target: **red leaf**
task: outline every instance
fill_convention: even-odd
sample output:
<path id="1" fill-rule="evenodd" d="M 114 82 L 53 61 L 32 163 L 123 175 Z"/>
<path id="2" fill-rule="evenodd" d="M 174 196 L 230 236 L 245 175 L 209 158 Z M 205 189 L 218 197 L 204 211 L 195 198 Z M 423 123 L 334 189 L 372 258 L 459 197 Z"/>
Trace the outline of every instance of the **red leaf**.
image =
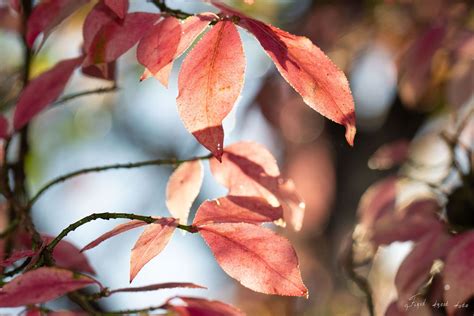
<path id="1" fill-rule="evenodd" d="M 158 72 L 164 67 L 172 62 L 176 55 L 182 32 L 181 24 L 177 18 L 169 16 L 164 19 L 152 28 L 146 36 L 141 39 L 137 49 L 137 60 L 149 70 L 152 74 L 156 74 Z"/>
<path id="2" fill-rule="evenodd" d="M 9 123 L 7 119 L 2 115 L 0 115 L 0 138 L 6 139 L 9 135 Z"/>
<path id="3" fill-rule="evenodd" d="M 19 130 L 35 116 L 51 103 L 56 100 L 63 91 L 65 87 L 76 67 L 80 65 L 84 57 L 82 55 L 81 57 L 65 60 L 58 63 L 51 69 L 43 73 L 31 81 L 22 92 L 17 103 L 14 115 L 14 126 L 15 130 Z"/>
<path id="4" fill-rule="evenodd" d="M 449 315 L 454 315 L 457 309 L 455 305 L 465 303 L 474 293 L 474 231 L 470 231 L 459 235 L 452 240 L 453 247 L 450 249 L 445 262 L 444 275 L 445 284 L 450 286 L 449 290 L 445 292 L 445 300 L 449 302 L 447 309 Z"/>
<path id="5" fill-rule="evenodd" d="M 217 261 L 226 273 L 237 280 L 244 286 L 261 293 L 294 296 L 307 296 L 308 292 L 302 281 L 298 264 L 298 260 L 295 252 L 288 240 L 263 227 L 245 223 L 227 223 L 223 224 L 209 224 L 199 227 L 199 232 L 211 249 Z"/>
<path id="6" fill-rule="evenodd" d="M 229 189 L 229 194 L 239 196 L 255 196 L 265 198 L 271 205 L 283 207 L 285 221 L 290 222 L 295 230 L 301 230 L 305 205 L 296 192 L 292 181 L 282 178 L 275 159 L 269 151 L 262 146 L 258 144 L 250 142 L 240 142 L 226 147 L 220 163 L 215 160 L 210 161 L 211 170 L 217 181 Z"/>
<path id="7" fill-rule="evenodd" d="M 55 299 L 66 294 L 66 293 L 80 289 L 96 282 L 96 281 L 84 275 L 76 274 L 67 270 L 50 267 L 43 267 L 38 269 L 29 271 L 17 277 L 5 285 L 0 291 L 0 307 L 16 307 L 25 305 L 41 303 Z"/>
<path id="8" fill-rule="evenodd" d="M 83 32 L 84 46 L 84 50 L 87 52 L 90 48 L 94 39 L 103 26 L 110 22 L 115 20 L 115 18 L 109 7 L 106 6 L 103 1 L 99 1 L 88 14 L 84 22 L 82 32 Z"/>
<path id="9" fill-rule="evenodd" d="M 127 0 L 104 0 L 105 5 L 109 7 L 119 18 L 124 19 L 127 13 L 129 6 L 129 1 Z"/>
<path id="10" fill-rule="evenodd" d="M 173 173 L 169 179 L 166 192 L 166 204 L 172 216 L 179 219 L 181 224 L 186 224 L 192 204 L 198 195 L 199 194 L 203 179 L 203 171 L 201 162 L 197 160 L 195 161 L 185 162 L 178 167 Z"/>
<path id="11" fill-rule="evenodd" d="M 215 223 L 237 223 L 241 222 L 257 224 L 275 221 L 282 218 L 283 212 L 281 207 L 272 207 L 265 199 L 258 197 L 234 196 L 228 196 L 215 200 L 209 201 L 205 201 L 199 208 L 194 219 L 193 225 L 198 226 Z"/>
<path id="12" fill-rule="evenodd" d="M 53 257 L 55 260 L 57 266 L 75 271 L 86 272 L 91 274 L 95 274 L 94 270 L 91 266 L 86 256 L 75 246 L 69 242 L 65 240 L 61 240 L 54 249 L 53 253 Z M 43 236 L 46 242 L 48 242 L 54 238 L 50 236 Z"/>
<path id="13" fill-rule="evenodd" d="M 402 139 L 384 145 L 377 149 L 377 150 L 370 158 L 368 164 L 371 169 L 383 170 L 390 169 L 399 165 L 403 163 L 408 158 L 410 142 L 408 140 Z"/>
<path id="14" fill-rule="evenodd" d="M 20 250 L 13 253 L 6 259 L 2 260 L 2 262 L 0 262 L 0 266 L 5 267 L 9 266 L 15 262 L 21 259 L 28 258 L 26 257 L 31 257 L 36 254 L 36 252 L 32 250 Z"/>
<path id="15" fill-rule="evenodd" d="M 422 238 L 404 260 L 400 266 L 395 278 L 395 283 L 398 293 L 398 306 L 402 308 L 409 300 L 413 295 L 417 294 L 418 289 L 428 280 L 430 271 L 433 264 L 434 260 L 442 258 L 448 250 L 449 240 L 449 236 L 439 229 L 435 231 L 431 232 Z"/>
<path id="16" fill-rule="evenodd" d="M 154 223 L 150 224 L 140 236 L 132 250 L 130 264 L 130 282 L 132 282 L 135 277 L 145 264 L 158 255 L 165 247 L 171 238 L 176 226 L 176 220 L 172 218 L 161 218 Z"/>
<path id="17" fill-rule="evenodd" d="M 172 60 L 176 59 L 184 53 L 192 44 L 199 35 L 204 31 L 211 21 L 217 19 L 216 15 L 212 13 L 203 13 L 189 17 L 183 21 L 183 22 L 180 26 L 180 35 L 175 34 L 175 36 L 179 37 L 179 42 Z M 144 80 L 153 76 L 156 78 L 166 87 L 168 86 L 168 80 L 174 62 L 172 61 L 166 65 L 163 65 L 156 73 L 146 68 L 140 80 Z M 146 45 L 141 43 L 147 40 L 147 36 L 141 40 L 138 49 L 137 54 L 139 53 L 141 45 Z M 153 37 L 152 33 L 148 37 L 154 38 Z M 176 39 L 171 39 L 172 43 Z M 143 61 L 142 63 L 147 67 L 147 66 Z M 157 54 L 161 54 L 158 50 Z"/>
<path id="18" fill-rule="evenodd" d="M 177 288 L 182 288 L 201 289 L 205 289 L 207 288 L 193 283 L 171 282 L 169 283 L 162 283 L 139 287 L 134 287 L 124 288 L 113 290 L 109 292 L 110 295 L 115 293 L 122 292 L 137 292 L 152 291 L 164 289 Z"/>
<path id="19" fill-rule="evenodd" d="M 113 81 L 116 79 L 116 61 L 113 61 L 113 62 L 95 65 L 88 66 L 82 68 L 82 73 L 88 76 L 95 78 Z"/>
<path id="20" fill-rule="evenodd" d="M 159 18 L 159 14 L 140 12 L 128 13 L 122 21 L 112 20 L 103 25 L 95 35 L 89 47 L 85 47 L 88 56 L 84 62 L 84 66 L 89 66 L 93 64 L 99 64 L 112 62 L 129 50 L 140 40 Z"/>
<path id="21" fill-rule="evenodd" d="M 302 96 L 305 103 L 322 115 L 346 127 L 346 140 L 352 146 L 356 132 L 354 103 L 346 76 L 324 53 L 307 38 L 291 34 L 273 26 L 250 18 L 231 9 L 221 4 L 217 0 L 212 3 L 226 13 L 239 16 L 239 25 L 245 28 L 255 36 L 274 63 L 280 73 L 291 86 Z"/>
<path id="22" fill-rule="evenodd" d="M 196 138 L 199 142 L 212 152 L 215 157 L 220 160 L 223 152 L 223 142 L 224 134 L 222 124 L 222 120 L 228 115 L 238 98 L 243 86 L 245 66 L 245 60 L 241 40 L 235 25 L 230 21 L 220 21 L 208 32 L 189 54 L 183 63 L 179 76 L 179 94 L 177 100 L 179 114 L 185 126 Z"/>
<path id="23" fill-rule="evenodd" d="M 433 199 L 423 199 L 421 200 L 416 200 L 402 209 L 386 214 L 377 220 L 373 228 L 373 232 L 372 239 L 376 246 L 384 244 L 389 244 L 395 241 L 417 241 L 432 231 L 439 231 L 443 225 L 436 214 L 440 208 L 437 201 Z"/>
<path id="24" fill-rule="evenodd" d="M 34 8 L 28 20 L 27 29 L 26 40 L 29 47 L 32 47 L 36 39 L 40 33 L 44 33 L 43 43 L 47 37 L 48 37 L 52 30 L 75 11 L 90 0 L 51 0 L 47 1 L 42 1 L 36 6 Z"/>
<path id="25" fill-rule="evenodd" d="M 186 306 L 176 305 L 168 303 L 167 309 L 172 311 L 180 316 L 244 316 L 245 314 L 235 307 L 232 306 L 219 301 L 212 301 L 204 299 L 199 298 L 183 297 L 177 297 L 181 300 L 186 304 Z"/>
<path id="26" fill-rule="evenodd" d="M 117 235 L 132 229 L 146 225 L 147 225 L 147 223 L 139 220 L 131 220 L 131 221 L 121 224 L 117 226 L 110 231 L 102 235 L 88 244 L 80 250 L 82 252 L 93 248 L 97 246 L 106 240 Z"/>

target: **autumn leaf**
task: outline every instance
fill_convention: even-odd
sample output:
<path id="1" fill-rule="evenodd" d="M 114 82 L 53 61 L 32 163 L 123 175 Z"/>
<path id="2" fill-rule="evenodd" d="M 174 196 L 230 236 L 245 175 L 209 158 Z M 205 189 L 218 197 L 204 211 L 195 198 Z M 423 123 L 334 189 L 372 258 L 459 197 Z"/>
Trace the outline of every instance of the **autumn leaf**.
<path id="1" fill-rule="evenodd" d="M 27 29 L 26 40 L 29 47 L 32 47 L 38 35 L 44 32 L 43 43 L 55 27 L 79 8 L 90 1 L 88 0 L 50 0 L 48 1 L 42 1 L 37 5 L 33 9 L 27 23 Z"/>
<path id="2" fill-rule="evenodd" d="M 354 102 L 347 79 L 343 72 L 315 45 L 308 38 L 291 34 L 271 25 L 250 18 L 223 5 L 217 1 L 213 1 L 214 5 L 225 12 L 239 17 L 238 24 L 246 29 L 256 37 L 283 77 L 302 97 L 304 102 L 319 113 L 335 122 L 345 126 L 346 130 L 345 138 L 352 147 L 356 131 Z"/>
<path id="3" fill-rule="evenodd" d="M 8 137 L 9 135 L 9 123 L 7 119 L 2 115 L 0 115 L 0 138 L 4 139 Z"/>
<path id="4" fill-rule="evenodd" d="M 83 45 L 86 52 L 90 50 L 93 41 L 96 36 L 99 32 L 103 26 L 110 22 L 116 20 L 113 13 L 108 6 L 105 5 L 103 1 L 99 1 L 93 8 L 89 13 L 84 21 L 82 28 L 83 39 L 84 41 Z"/>
<path id="5" fill-rule="evenodd" d="M 435 230 L 426 235 L 415 245 L 413 249 L 406 257 L 400 266 L 395 278 L 395 283 L 398 294 L 398 306 L 401 308 L 407 303 L 412 296 L 416 294 L 418 290 L 429 278 L 429 273 L 434 262 L 434 260 L 442 258 L 448 250 L 449 242 L 449 236 L 440 230 Z"/>
<path id="6" fill-rule="evenodd" d="M 465 303 L 474 293 L 474 239 L 474 231 L 469 231 L 455 237 L 453 241 L 451 242 L 452 246 L 446 258 L 444 272 L 444 283 L 450 287 L 449 291 L 445 291 L 445 300 L 450 303 L 447 308 L 449 315 L 454 315 L 457 310 L 455 305 Z"/>
<path id="7" fill-rule="evenodd" d="M 105 233 L 85 246 L 80 250 L 82 252 L 93 248 L 97 246 L 106 240 L 117 235 L 132 229 L 146 225 L 147 223 L 143 221 L 137 220 L 132 220 L 125 223 L 119 225 L 112 229 L 112 230 Z"/>
<path id="8" fill-rule="evenodd" d="M 140 236 L 132 249 L 130 263 L 130 282 L 132 282 L 135 277 L 145 264 L 155 257 L 163 250 L 170 240 L 174 231 L 176 228 L 176 219 L 172 218 L 162 218 L 148 226 Z"/>
<path id="9" fill-rule="evenodd" d="M 167 185 L 166 194 L 166 204 L 172 216 L 178 219 L 181 224 L 186 224 L 192 204 L 198 195 L 199 194 L 203 179 L 203 172 L 202 163 L 198 160 L 183 163 L 176 169 L 170 177 Z"/>
<path id="10" fill-rule="evenodd" d="M 110 8 L 120 19 L 124 19 L 127 13 L 129 6 L 129 1 L 127 0 L 104 0 L 104 4 Z"/>
<path id="11" fill-rule="evenodd" d="M 245 314 L 238 309 L 232 306 L 219 301 L 209 300 L 201 298 L 183 297 L 176 297 L 186 304 L 184 305 L 177 305 L 173 303 L 168 302 L 166 308 L 171 311 L 175 313 L 179 316 L 203 315 L 210 316 L 244 316 Z"/>
<path id="12" fill-rule="evenodd" d="M 132 48 L 146 33 L 161 16 L 158 14 L 139 12 L 134 12 L 126 15 L 123 21 L 112 20 L 103 25 L 95 35 L 89 47 L 85 46 L 87 56 L 83 66 L 89 66 L 95 64 L 109 63 L 115 60 Z"/>
<path id="13" fill-rule="evenodd" d="M 137 54 L 138 59 L 146 68 L 140 80 L 144 80 L 153 76 L 157 79 L 167 88 L 168 84 L 169 76 L 171 72 L 173 64 L 173 60 L 182 55 L 192 44 L 201 33 L 206 29 L 210 22 L 218 18 L 215 14 L 206 12 L 186 18 L 180 25 L 180 33 L 178 37 L 176 32 L 172 30 L 170 34 L 163 34 L 167 37 L 174 34 L 179 40 L 175 53 L 171 60 L 168 64 L 155 67 L 156 72 L 149 69 L 145 61 L 142 62 L 138 56 L 141 46 L 150 44 L 151 40 L 150 38 L 155 38 L 153 31 L 146 37 L 142 39 L 138 47 Z M 160 46 L 168 43 L 158 40 Z M 157 46 L 155 46 L 157 49 L 155 53 L 162 55 Z M 169 41 L 174 44 L 175 38 Z M 154 64 L 153 59 L 150 63 Z M 156 68 L 160 68 L 157 71 Z"/>
<path id="14" fill-rule="evenodd" d="M 198 227 L 200 233 L 212 251 L 217 261 L 224 271 L 243 285 L 257 292 L 289 296 L 308 296 L 308 291 L 302 281 L 296 254 L 288 240 L 263 227 L 247 223 L 221 223 L 219 224 L 206 224 Z"/>
<path id="15" fill-rule="evenodd" d="M 5 267 L 9 266 L 19 260 L 34 256 L 36 253 L 35 251 L 27 249 L 23 250 L 21 250 L 13 252 L 9 257 L 5 259 L 0 262 L 0 266 Z"/>
<path id="16" fill-rule="evenodd" d="M 235 25 L 230 21 L 220 21 L 207 33 L 188 55 L 182 65 L 178 80 L 179 92 L 177 103 L 179 114 L 187 130 L 192 133 L 201 144 L 211 151 L 214 156 L 220 160 L 223 152 L 223 146 L 224 134 L 222 124 L 222 120 L 229 114 L 238 98 L 243 87 L 245 66 L 245 60 L 241 40 Z"/>
<path id="17" fill-rule="evenodd" d="M 41 303 L 55 299 L 68 293 L 82 288 L 97 282 L 96 281 L 84 275 L 74 273 L 68 270 L 51 267 L 44 267 L 34 270 L 28 271 L 12 280 L 1 288 L 0 293 L 0 307 L 16 307 L 26 305 Z"/>
<path id="18" fill-rule="evenodd" d="M 15 110 L 14 117 L 14 126 L 15 130 L 19 130 L 40 112 L 58 98 L 63 91 L 66 85 L 74 71 L 82 62 L 84 58 L 83 56 L 65 60 L 58 63 L 52 68 L 32 80 L 20 94 Z"/>
<path id="19" fill-rule="evenodd" d="M 238 223 L 242 222 L 249 223 L 258 224 L 275 221 L 283 217 L 283 211 L 281 207 L 274 207 L 268 203 L 265 199 L 258 197 L 236 196 L 228 196 L 214 200 L 206 201 L 202 203 L 197 212 L 192 225 L 198 226 L 213 223 Z"/>
<path id="20" fill-rule="evenodd" d="M 231 145 L 225 148 L 221 163 L 215 160 L 210 161 L 211 171 L 217 181 L 229 189 L 229 195 L 242 196 L 253 196 L 265 198 L 273 207 L 282 206 L 284 213 L 284 218 L 286 222 L 290 223 L 295 230 L 300 230 L 303 223 L 305 205 L 301 198 L 297 193 L 294 185 L 292 181 L 282 177 L 275 159 L 271 153 L 265 148 L 257 143 L 249 142 L 241 142 Z"/>

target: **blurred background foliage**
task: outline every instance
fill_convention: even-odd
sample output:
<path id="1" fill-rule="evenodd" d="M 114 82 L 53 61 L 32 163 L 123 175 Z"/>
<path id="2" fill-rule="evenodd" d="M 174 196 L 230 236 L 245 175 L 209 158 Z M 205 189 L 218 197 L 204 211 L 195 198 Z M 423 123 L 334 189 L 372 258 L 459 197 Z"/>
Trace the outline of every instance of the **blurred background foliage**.
<path id="1" fill-rule="evenodd" d="M 473 107 L 474 77 L 474 10 L 472 1 L 428 0 L 333 0 L 256 0 L 252 6 L 236 0 L 227 3 L 250 15 L 267 21 L 295 34 L 307 36 L 327 54 L 348 76 L 356 103 L 358 131 L 354 148 L 349 148 L 344 140 L 343 129 L 313 112 L 277 73 L 258 43 L 248 34 L 241 30 L 248 62 L 244 91 L 236 107 L 225 121 L 226 144 L 241 140 L 254 140 L 264 144 L 277 156 L 285 174 L 293 178 L 307 205 L 302 233 L 284 232 L 297 249 L 304 280 L 310 291 L 310 300 L 260 295 L 244 289 L 224 275 L 197 236 L 177 236 L 162 254 L 146 267 L 136 281 L 136 285 L 152 282 L 177 281 L 195 282 L 207 286 L 210 290 L 167 290 L 162 293 L 123 294 L 104 300 L 104 306 L 115 309 L 141 307 L 176 293 L 198 295 L 233 302 L 251 315 L 360 315 L 366 312 L 361 292 L 343 275 L 339 254 L 346 239 L 354 227 L 359 199 L 368 186 L 389 173 L 370 169 L 367 164 L 370 155 L 382 144 L 395 140 L 412 138 L 425 122 L 452 115 L 461 107 Z M 117 76 L 118 92 L 76 99 L 39 116 L 31 126 L 32 151 L 28 159 L 29 190 L 33 194 L 49 179 L 81 167 L 162 157 L 186 158 L 205 152 L 185 130 L 178 117 L 175 104 L 179 63 L 175 65 L 168 91 L 153 79 L 140 83 L 138 79 L 143 70 L 132 51 L 119 61 Z M 70 223 L 95 211 L 124 211 L 150 215 L 167 215 L 164 197 L 167 178 L 172 169 L 165 167 L 149 167 L 141 170 L 117 171 L 80 177 L 48 192 L 34 208 L 33 215 L 39 229 L 47 234 L 57 234 Z M 10 10 L 2 8 L 0 14 L 0 110 L 10 114 L 20 87 L 21 49 L 17 35 L 18 19 Z M 81 48 L 81 26 L 85 16 L 93 6 L 93 2 L 68 19 L 50 36 L 34 59 L 32 78 L 60 60 L 77 55 Z M 90 252 L 89 257 L 102 282 L 113 287 L 127 286 L 128 257 L 136 232 L 129 232 Z M 396 251 L 384 249 L 371 280 L 380 292 L 376 297 L 377 316 L 394 296 L 393 276 L 406 250 L 406 245 L 398 245 Z M 96 222 L 72 234 L 69 241 L 81 246 L 117 223 Z M 113 83 L 85 77 L 77 72 L 65 93 L 109 86 Z M 213 10 L 211 6 L 197 0 L 169 1 L 167 5 L 191 12 Z M 198 203 L 225 193 L 210 177 L 206 177 Z M 143 0 L 131 0 L 131 11 L 158 11 L 153 5 Z M 441 154 L 436 151 L 424 150 L 420 150 L 429 160 Z"/>

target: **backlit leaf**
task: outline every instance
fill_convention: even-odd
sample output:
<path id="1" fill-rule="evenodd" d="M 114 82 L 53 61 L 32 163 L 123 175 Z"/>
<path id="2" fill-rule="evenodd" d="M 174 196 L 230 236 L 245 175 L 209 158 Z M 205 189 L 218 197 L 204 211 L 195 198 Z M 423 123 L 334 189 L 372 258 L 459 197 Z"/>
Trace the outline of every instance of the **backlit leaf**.
<path id="1" fill-rule="evenodd" d="M 150 224 L 140 236 L 134 246 L 131 253 L 130 268 L 130 282 L 132 282 L 135 277 L 145 264 L 155 257 L 163 250 L 170 240 L 177 224 L 175 219 L 171 218 L 161 218 L 154 223 Z"/>
<path id="2" fill-rule="evenodd" d="M 172 216 L 178 219 L 181 224 L 186 224 L 192 204 L 198 195 L 199 194 L 203 179 L 203 172 L 202 163 L 198 160 L 195 161 L 185 162 L 178 167 L 169 178 L 166 191 L 166 204 Z"/>
<path id="3" fill-rule="evenodd" d="M 173 303 L 167 303 L 167 309 L 174 312 L 179 316 L 200 316 L 198 315 L 207 316 L 244 316 L 245 314 L 235 307 L 232 306 L 219 301 L 202 299 L 203 298 L 181 297 L 177 297 L 185 303 L 185 305 L 176 305 Z"/>
<path id="4" fill-rule="evenodd" d="M 129 1 L 127 0 L 104 0 L 105 5 L 107 5 L 119 18 L 123 19 L 127 13 L 129 6 Z"/>
<path id="5" fill-rule="evenodd" d="M 220 21 L 206 34 L 188 55 L 183 63 L 179 76 L 179 92 L 177 103 L 179 114 L 187 130 L 192 133 L 201 144 L 211 151 L 218 160 L 222 157 L 224 136 L 222 121 L 232 109 L 239 96 L 243 86 L 245 66 L 245 60 L 241 40 L 235 25 L 230 21 Z"/>
<path id="6" fill-rule="evenodd" d="M 198 227 L 200 233 L 211 249 L 217 261 L 226 273 L 237 280 L 244 286 L 261 293 L 291 296 L 307 296 L 308 292 L 302 281 L 296 254 L 288 240 L 263 227 L 246 223 L 226 223 L 222 224 L 208 224 Z"/>

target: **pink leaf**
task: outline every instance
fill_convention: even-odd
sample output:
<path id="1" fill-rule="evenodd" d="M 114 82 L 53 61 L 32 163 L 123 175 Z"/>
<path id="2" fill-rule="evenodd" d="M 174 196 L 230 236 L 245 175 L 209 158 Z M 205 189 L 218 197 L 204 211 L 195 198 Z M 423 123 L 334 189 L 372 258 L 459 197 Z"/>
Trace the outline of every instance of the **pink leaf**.
<path id="1" fill-rule="evenodd" d="M 346 138 L 349 144 L 353 145 L 354 138 L 356 133 L 354 103 L 346 76 L 324 53 L 307 38 L 291 34 L 273 26 L 247 17 L 218 3 L 213 3 L 224 11 L 240 16 L 239 25 L 245 28 L 255 36 L 274 63 L 280 73 L 285 79 L 303 98 L 304 102 L 319 113 L 335 122 L 345 126 L 346 130 Z"/>
<path id="2" fill-rule="evenodd" d="M 125 53 L 130 49 L 140 40 L 159 18 L 159 14 L 140 12 L 128 13 L 122 21 L 112 20 L 103 25 L 95 35 L 89 47 L 86 46 L 87 57 L 84 62 L 84 66 L 89 66 L 93 64 L 99 64 L 112 62 Z"/>
<path id="3" fill-rule="evenodd" d="M 139 220 L 131 220 L 131 221 L 121 224 L 117 226 L 110 231 L 102 235 L 88 244 L 80 250 L 82 252 L 93 248 L 97 246 L 106 240 L 117 235 L 132 229 L 146 225 L 147 225 L 147 223 Z"/>
<path id="4" fill-rule="evenodd" d="M 371 169 L 383 170 L 390 169 L 399 165 L 403 163 L 408 158 L 410 142 L 404 139 L 402 139 L 384 145 L 377 149 L 377 150 L 370 158 L 368 164 Z"/>
<path id="5" fill-rule="evenodd" d="M 177 18 L 169 16 L 157 24 L 158 25 L 153 26 L 147 35 L 141 39 L 137 49 L 137 60 L 149 70 L 152 74 L 156 74 L 158 72 L 164 67 L 172 62 L 176 55 L 182 32 L 181 24 Z"/>
<path id="6" fill-rule="evenodd" d="M 113 61 L 113 62 L 95 65 L 91 65 L 86 67 L 82 67 L 82 73 L 88 76 L 95 78 L 113 81 L 116 79 L 116 61 Z"/>
<path id="7" fill-rule="evenodd" d="M 109 7 L 119 18 L 124 19 L 127 13 L 129 6 L 129 1 L 127 0 L 104 0 L 105 5 Z"/>
<path id="8" fill-rule="evenodd" d="M 230 21 L 220 21 L 207 33 L 188 55 L 183 63 L 179 76 L 179 94 L 177 100 L 179 114 L 185 126 L 196 138 L 199 142 L 212 152 L 219 161 L 222 155 L 224 134 L 222 124 L 222 120 L 228 115 L 238 98 L 243 86 L 245 66 L 245 60 L 241 40 L 235 25 Z"/>
<path id="9" fill-rule="evenodd" d="M 50 0 L 48 1 L 42 1 L 36 6 L 34 8 L 28 20 L 26 38 L 28 46 L 32 47 L 36 39 L 40 33 L 44 33 L 43 43 L 53 29 L 74 12 L 90 0 Z"/>
<path id="10" fill-rule="evenodd" d="M 164 289 L 179 288 L 203 289 L 207 288 L 193 283 L 173 282 L 169 282 L 171 283 L 162 283 L 139 287 L 133 287 L 117 289 L 113 290 L 109 292 L 110 295 L 115 293 L 122 292 L 137 292 L 152 291 Z"/>
<path id="11" fill-rule="evenodd" d="M 110 22 L 116 20 L 112 11 L 105 5 L 103 1 L 99 1 L 88 14 L 84 22 L 82 31 L 83 35 L 84 43 L 84 50 L 87 52 L 90 48 L 94 39 L 99 32 L 103 26 Z"/>
<path id="12" fill-rule="evenodd" d="M 232 306 L 219 301 L 213 301 L 200 298 L 182 297 L 177 297 L 181 300 L 186 304 L 185 306 L 172 304 L 168 303 L 167 309 L 174 312 L 179 316 L 200 316 L 198 315 L 207 316 L 244 316 L 245 314 L 238 309 Z"/>
<path id="13" fill-rule="evenodd" d="M 431 232 L 425 236 L 414 246 L 413 250 L 409 253 L 400 266 L 395 278 L 395 283 L 398 293 L 398 306 L 403 307 L 413 295 L 417 294 L 418 289 L 429 279 L 429 273 L 434 262 L 434 260 L 442 258 L 448 250 L 449 240 L 449 236 L 439 229 Z"/>
<path id="14" fill-rule="evenodd" d="M 150 224 L 140 236 L 132 250 L 130 264 L 130 282 L 132 282 L 135 277 L 145 264 L 158 255 L 165 247 L 170 240 L 176 227 L 176 220 L 172 218 L 161 218 L 154 223 Z"/>
<path id="15" fill-rule="evenodd" d="M 83 59 L 83 56 L 77 58 L 69 59 L 57 63 L 54 67 L 35 78 L 29 83 L 19 96 L 14 115 L 14 126 L 15 130 L 19 130 L 35 116 L 51 103 L 56 100 L 63 91 L 65 87 L 76 67 L 80 65 Z"/>
<path id="16" fill-rule="evenodd" d="M 36 252 L 32 250 L 20 250 L 13 253 L 6 259 L 1 262 L 0 261 L 0 266 L 5 267 L 6 267 L 21 259 L 31 257 L 36 254 Z"/>
<path id="17" fill-rule="evenodd" d="M 294 296 L 307 296 L 308 292 L 302 281 L 298 264 L 298 260 L 295 252 L 288 240 L 263 227 L 245 223 L 227 223 L 223 224 L 209 224 L 199 227 L 199 232 L 211 249 L 217 261 L 226 273 L 237 280 L 244 286 L 261 293 Z"/>
<path id="18" fill-rule="evenodd" d="M 199 194 L 203 179 L 203 171 L 201 162 L 197 160 L 195 161 L 186 162 L 180 165 L 173 173 L 169 179 L 166 191 L 166 204 L 172 216 L 179 219 L 181 224 L 186 224 L 192 204 L 198 195 Z"/>
<path id="19" fill-rule="evenodd" d="M 262 146 L 258 144 L 250 142 L 241 142 L 232 145 L 225 148 L 221 163 L 215 160 L 210 161 L 211 170 L 217 181 L 229 189 L 229 194 L 239 196 L 255 196 L 265 198 L 271 205 L 283 207 L 285 221 L 290 222 L 295 230 L 301 230 L 305 205 L 296 192 L 292 181 L 281 177 L 280 172 L 275 159 L 269 151 Z"/>
<path id="20" fill-rule="evenodd" d="M 241 222 L 257 224 L 275 221 L 283 217 L 283 212 L 281 207 L 272 207 L 265 199 L 258 197 L 234 196 L 228 196 L 215 200 L 205 201 L 199 208 L 194 219 L 193 225 L 198 226 L 215 223 L 237 223 Z"/>
<path id="21" fill-rule="evenodd" d="M 445 262 L 444 277 L 445 284 L 450 286 L 449 291 L 445 291 L 445 300 L 449 302 L 447 309 L 449 315 L 454 315 L 457 309 L 455 305 L 465 303 L 470 297 L 474 295 L 474 231 L 469 231 L 459 235 L 452 240 L 452 248 L 450 249 Z"/>
<path id="22" fill-rule="evenodd" d="M 216 15 L 212 13 L 203 13 L 189 17 L 183 21 L 183 22 L 180 26 L 179 42 L 172 60 L 176 59 L 184 53 L 192 44 L 200 34 L 204 31 L 211 21 L 217 19 Z M 167 88 L 170 73 L 173 65 L 173 60 L 171 62 L 158 68 L 157 72 L 154 72 L 149 69 L 146 69 L 140 80 L 144 80 L 153 76 L 159 80 Z M 153 38 L 153 33 L 150 33 L 149 35 L 141 40 L 137 53 L 138 55 L 140 48 L 143 42 L 148 41 L 147 38 L 149 37 Z M 147 67 L 148 65 L 143 62 L 141 63 Z M 172 43 L 176 39 L 171 39 Z M 158 50 L 157 54 L 161 54 Z M 159 41 L 162 46 L 161 41 Z"/>
<path id="23" fill-rule="evenodd" d="M 2 115 L 0 115 L 0 138 L 6 139 L 9 135 L 9 123 L 7 119 Z"/>
<path id="24" fill-rule="evenodd" d="M 54 249 L 53 253 L 53 257 L 56 261 L 56 265 L 60 267 L 65 268 L 76 271 L 85 272 L 92 274 L 96 274 L 94 270 L 91 266 L 86 256 L 75 246 L 69 242 L 65 240 L 61 240 Z M 49 235 L 46 239 L 47 243 L 48 242 L 53 239 Z"/>
<path id="25" fill-rule="evenodd" d="M 44 267 L 29 271 L 17 277 L 5 285 L 0 291 L 0 307 L 16 307 L 25 305 L 41 303 L 55 299 L 68 293 L 85 287 L 96 282 L 96 281 L 84 275 L 76 274 L 70 271 L 62 269 L 50 267 Z"/>

